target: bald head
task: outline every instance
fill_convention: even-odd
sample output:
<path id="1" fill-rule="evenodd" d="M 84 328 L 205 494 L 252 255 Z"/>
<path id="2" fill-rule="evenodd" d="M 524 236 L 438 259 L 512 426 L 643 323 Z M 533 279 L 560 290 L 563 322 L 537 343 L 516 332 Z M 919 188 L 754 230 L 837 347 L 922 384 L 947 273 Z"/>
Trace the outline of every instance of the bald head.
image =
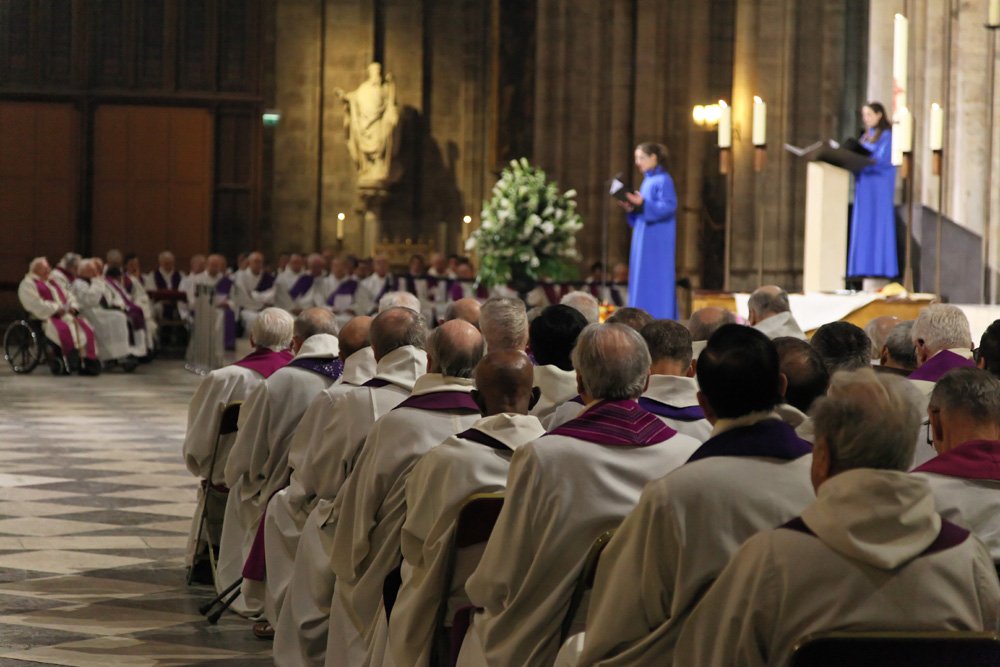
<path id="1" fill-rule="evenodd" d="M 484 348 L 483 338 L 479 331 L 469 323 L 462 320 L 451 320 L 443 324 L 432 332 L 428 346 L 428 371 L 444 375 L 463 378 L 471 378 L 475 368 L 483 356 Z"/>
<path id="2" fill-rule="evenodd" d="M 533 367 L 531 361 L 524 352 L 516 350 L 497 350 L 485 355 L 475 368 L 475 379 L 477 388 L 476 397 L 485 416 L 504 413 L 527 414 L 531 406 L 533 393 Z"/>
<path id="3" fill-rule="evenodd" d="M 479 301 L 474 298 L 463 298 L 449 304 L 446 310 L 444 319 L 447 321 L 458 319 L 468 322 L 474 326 L 478 327 L 479 323 L 481 306 Z"/>
<path id="4" fill-rule="evenodd" d="M 778 285 L 767 285 L 759 288 L 752 293 L 748 301 L 749 323 L 753 326 L 766 319 L 775 315 L 791 311 L 787 292 Z"/>
<path id="5" fill-rule="evenodd" d="M 326 334 L 336 336 L 338 332 L 335 315 L 326 308 L 314 307 L 302 311 L 294 320 L 294 336 L 301 342 L 317 334 Z"/>
<path id="6" fill-rule="evenodd" d="M 415 311 L 405 307 L 395 307 L 379 313 L 372 321 L 370 329 L 370 339 L 375 359 L 379 360 L 396 349 L 407 346 L 414 346 L 421 350 L 425 348 L 426 329 L 423 317 Z"/>
<path id="7" fill-rule="evenodd" d="M 734 314 L 730 311 L 721 307 L 709 306 L 693 312 L 688 323 L 688 327 L 693 341 L 707 341 L 714 332 L 726 324 L 732 324 L 736 322 Z"/>
<path id="8" fill-rule="evenodd" d="M 872 343 L 872 359 L 879 359 L 883 348 L 891 332 L 901 321 L 898 317 L 886 315 L 875 318 L 868 323 L 865 328 L 865 332 L 869 337 Z"/>
<path id="9" fill-rule="evenodd" d="M 370 346 L 370 334 L 373 318 L 366 316 L 357 316 L 350 320 L 341 330 L 339 335 L 340 351 L 340 356 L 343 361 L 358 351 Z"/>

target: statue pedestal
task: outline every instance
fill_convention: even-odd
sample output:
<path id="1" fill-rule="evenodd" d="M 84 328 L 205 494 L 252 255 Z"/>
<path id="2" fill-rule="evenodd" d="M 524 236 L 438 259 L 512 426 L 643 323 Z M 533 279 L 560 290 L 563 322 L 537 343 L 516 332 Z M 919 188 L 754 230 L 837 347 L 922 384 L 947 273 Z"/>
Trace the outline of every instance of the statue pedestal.
<path id="1" fill-rule="evenodd" d="M 382 229 L 382 212 L 388 193 L 384 188 L 365 188 L 359 188 L 359 204 L 358 211 L 363 222 L 362 239 L 362 251 L 364 256 L 373 256 L 376 252 L 376 248 Z"/>

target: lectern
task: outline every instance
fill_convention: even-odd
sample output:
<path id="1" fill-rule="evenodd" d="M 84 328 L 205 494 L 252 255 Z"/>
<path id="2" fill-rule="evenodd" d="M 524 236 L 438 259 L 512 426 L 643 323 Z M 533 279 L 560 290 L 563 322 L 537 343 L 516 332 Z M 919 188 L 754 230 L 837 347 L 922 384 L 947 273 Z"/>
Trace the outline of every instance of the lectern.
<path id="1" fill-rule="evenodd" d="M 785 144 L 786 150 L 808 161 L 805 223 L 803 292 L 830 291 L 843 290 L 846 265 L 848 226 L 848 209 L 851 173 L 857 173 L 870 164 L 868 156 L 840 146 L 834 141 L 816 143 L 804 149 Z"/>

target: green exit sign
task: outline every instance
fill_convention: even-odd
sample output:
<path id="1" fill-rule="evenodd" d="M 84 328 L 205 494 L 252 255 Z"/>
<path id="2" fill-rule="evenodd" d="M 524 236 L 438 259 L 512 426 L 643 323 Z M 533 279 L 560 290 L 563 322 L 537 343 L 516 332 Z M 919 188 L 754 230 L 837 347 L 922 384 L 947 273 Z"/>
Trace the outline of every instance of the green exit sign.
<path id="1" fill-rule="evenodd" d="M 269 127 L 274 127 L 278 125 L 281 115 L 280 111 L 276 109 L 266 109 L 262 115 L 262 121 L 264 126 Z"/>

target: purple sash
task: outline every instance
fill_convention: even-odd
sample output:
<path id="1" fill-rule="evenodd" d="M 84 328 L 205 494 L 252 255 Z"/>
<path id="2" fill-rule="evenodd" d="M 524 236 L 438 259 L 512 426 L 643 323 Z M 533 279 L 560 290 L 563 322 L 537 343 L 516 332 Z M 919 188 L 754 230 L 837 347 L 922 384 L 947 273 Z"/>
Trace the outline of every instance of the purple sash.
<path id="1" fill-rule="evenodd" d="M 547 434 L 574 438 L 602 445 L 643 447 L 657 444 L 666 441 L 675 435 L 676 431 L 631 400 L 601 401 L 576 418 L 565 423 Z"/>
<path id="2" fill-rule="evenodd" d="M 274 286 L 275 280 L 274 274 L 265 271 L 259 279 L 254 291 L 261 292 L 268 290 Z"/>
<path id="3" fill-rule="evenodd" d="M 126 314 L 131 325 L 129 334 L 130 344 L 134 344 L 133 330 L 145 330 L 145 325 L 144 314 L 141 308 L 134 303 L 124 288 L 113 279 L 109 278 L 107 282 L 122 298 L 126 307 Z"/>
<path id="4" fill-rule="evenodd" d="M 358 286 L 357 280 L 350 278 L 340 283 L 336 289 L 331 293 L 327 300 L 327 305 L 333 306 L 335 301 L 338 296 L 349 296 L 353 297 L 356 293 Z"/>
<path id="5" fill-rule="evenodd" d="M 469 411 L 479 413 L 480 409 L 473 399 L 470 392 L 454 390 L 446 390 L 409 397 L 393 409 L 406 408 L 434 411 Z"/>
<path id="6" fill-rule="evenodd" d="M 499 451 L 508 452 L 512 451 L 507 445 L 495 438 L 474 428 L 472 428 L 456 435 L 456 437 L 483 445 Z"/>
<path id="7" fill-rule="evenodd" d="M 913 472 L 919 472 L 930 473 L 965 479 L 973 479 L 993 481 L 1000 481 L 1000 441 L 976 440 L 964 443 L 939 455 L 916 468 Z"/>
<path id="8" fill-rule="evenodd" d="M 75 280 L 75 276 L 68 271 L 62 267 L 57 267 L 53 270 L 60 272 L 67 280 L 70 285 Z"/>
<path id="9" fill-rule="evenodd" d="M 648 411 L 659 416 L 678 421 L 689 422 L 699 421 L 705 419 L 704 412 L 700 406 L 693 406 L 682 408 L 671 406 L 654 399 L 646 397 L 640 397 L 638 401 L 639 405 Z"/>
<path id="10" fill-rule="evenodd" d="M 287 366 L 301 368 L 325 376 L 333 380 L 339 378 L 343 371 L 343 364 L 340 359 L 333 357 L 327 357 L 323 358 L 297 358 L 288 363 Z"/>
<path id="11" fill-rule="evenodd" d="M 411 274 L 406 274 L 404 277 L 405 291 L 406 291 L 416 296 L 417 294 L 415 279 Z"/>
<path id="12" fill-rule="evenodd" d="M 460 282 L 455 280 L 453 281 L 449 281 L 448 292 L 448 300 L 453 301 L 457 301 L 464 298 L 464 291 Z"/>
<path id="13" fill-rule="evenodd" d="M 941 517 L 941 526 L 937 537 L 925 550 L 916 556 L 917 558 L 940 552 L 958 546 L 966 540 L 971 533 Z M 782 529 L 787 529 L 816 537 L 815 533 L 808 526 L 801 517 L 797 517 L 778 527 Z"/>
<path id="14" fill-rule="evenodd" d="M 233 280 L 228 276 L 224 276 L 219 279 L 215 285 L 215 293 L 226 296 L 229 295 L 233 285 Z"/>
<path id="15" fill-rule="evenodd" d="M 377 388 L 386 386 L 393 383 L 389 381 L 378 377 L 370 379 L 360 386 L 365 387 Z"/>
<path id="16" fill-rule="evenodd" d="M 767 419 L 749 426 L 735 428 L 709 439 L 688 458 L 688 463 L 707 458 L 719 456 L 747 456 L 773 458 L 785 460 L 794 460 L 812 452 L 812 446 L 806 441 L 798 437 L 789 425 L 777 419 Z"/>
<path id="17" fill-rule="evenodd" d="M 974 362 L 948 350 L 943 350 L 932 357 L 919 368 L 909 375 L 909 379 L 936 382 L 942 378 L 947 372 L 956 368 L 967 368 L 977 366 Z"/>
<path id="18" fill-rule="evenodd" d="M 266 580 L 265 532 L 266 506 L 260 521 L 245 563 L 241 573 L 244 579 L 261 582 Z"/>
<path id="19" fill-rule="evenodd" d="M 623 307 L 625 304 L 619 291 L 618 286 L 619 284 L 615 283 L 609 290 L 609 294 L 613 303 L 616 307 Z"/>
<path id="20" fill-rule="evenodd" d="M 314 282 L 314 277 L 310 274 L 306 274 L 299 277 L 289 290 L 289 294 L 293 299 L 297 299 L 306 293 L 312 286 Z"/>
<path id="21" fill-rule="evenodd" d="M 556 288 L 556 286 L 550 283 L 543 283 L 542 288 L 550 304 L 560 304 L 560 296 Z"/>
<path id="22" fill-rule="evenodd" d="M 153 272 L 154 282 L 158 290 L 168 290 L 166 289 L 178 290 L 180 284 L 181 276 L 179 272 L 175 271 L 170 274 L 170 283 L 169 285 L 159 269 Z"/>
<path id="23" fill-rule="evenodd" d="M 51 322 L 57 333 L 63 355 L 68 355 L 72 351 L 76 349 L 73 336 L 68 323 L 57 316 L 53 316 L 47 321 Z M 44 300 L 56 302 L 65 308 L 67 304 L 67 298 L 57 283 L 35 280 L 35 284 L 40 297 Z M 95 334 L 84 318 L 78 316 L 75 321 L 84 336 L 84 352 L 86 357 L 90 359 L 96 359 L 96 349 Z"/>
<path id="24" fill-rule="evenodd" d="M 258 373 L 266 379 L 270 377 L 274 372 L 288 364 L 293 358 L 292 353 L 288 350 L 283 350 L 279 352 L 275 352 L 267 348 L 258 348 L 239 361 L 234 362 L 234 365 L 249 369 Z"/>
<path id="25" fill-rule="evenodd" d="M 391 286 L 393 282 L 391 274 L 387 274 L 383 279 L 382 287 L 375 298 L 375 302 L 376 306 L 383 296 L 391 290 Z"/>

